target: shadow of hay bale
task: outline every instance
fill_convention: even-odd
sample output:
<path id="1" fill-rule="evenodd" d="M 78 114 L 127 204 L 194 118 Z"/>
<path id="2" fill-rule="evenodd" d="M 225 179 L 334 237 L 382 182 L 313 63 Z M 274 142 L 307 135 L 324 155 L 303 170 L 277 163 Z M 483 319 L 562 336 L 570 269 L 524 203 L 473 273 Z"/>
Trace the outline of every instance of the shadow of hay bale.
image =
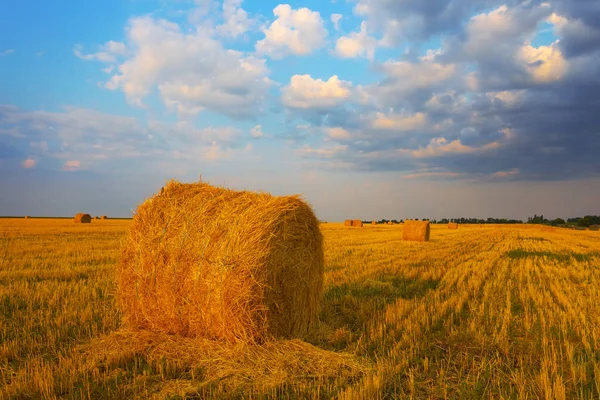
<path id="1" fill-rule="evenodd" d="M 255 389 L 262 391 L 308 379 L 312 382 L 326 382 L 332 385 L 344 385 L 365 375 L 367 367 L 350 354 L 327 351 L 296 339 L 269 342 L 261 345 L 233 343 L 149 332 L 120 330 L 94 340 L 89 344 L 78 347 L 75 351 L 83 356 L 77 359 L 85 360 L 77 372 L 83 375 L 96 374 L 100 371 L 123 370 L 137 358 L 142 357 L 148 363 L 174 364 L 198 371 L 194 379 L 188 382 L 190 395 L 204 388 L 219 386 L 221 390 L 246 392 Z M 160 385 L 164 391 L 170 388 Z"/>

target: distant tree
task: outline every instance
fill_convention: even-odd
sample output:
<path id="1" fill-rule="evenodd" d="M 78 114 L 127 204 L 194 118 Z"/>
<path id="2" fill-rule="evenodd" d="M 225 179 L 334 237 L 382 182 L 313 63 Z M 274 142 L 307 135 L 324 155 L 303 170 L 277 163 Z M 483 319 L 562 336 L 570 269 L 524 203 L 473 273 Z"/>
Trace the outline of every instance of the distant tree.
<path id="1" fill-rule="evenodd" d="M 556 218 L 556 219 L 550 221 L 550 225 L 554 226 L 565 225 L 566 223 L 564 219 L 560 218 Z"/>

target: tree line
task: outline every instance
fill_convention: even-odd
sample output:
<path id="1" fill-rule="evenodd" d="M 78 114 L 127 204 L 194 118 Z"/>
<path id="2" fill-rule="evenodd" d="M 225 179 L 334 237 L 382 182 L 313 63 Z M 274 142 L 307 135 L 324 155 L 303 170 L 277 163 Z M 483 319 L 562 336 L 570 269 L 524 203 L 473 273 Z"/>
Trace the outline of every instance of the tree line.
<path id="1" fill-rule="evenodd" d="M 555 226 L 574 226 L 583 227 L 600 226 L 600 216 L 593 215 L 589 215 L 582 217 L 578 217 L 568 218 L 565 220 L 561 218 L 549 219 L 544 218 L 544 216 L 535 214 L 533 217 L 529 217 L 527 221 L 528 224 L 539 224 Z M 453 222 L 460 224 L 522 224 L 525 222 L 517 219 L 497 218 L 489 218 L 485 219 L 475 218 L 468 218 L 463 217 L 459 218 L 450 218 L 434 219 L 424 218 L 420 219 L 414 218 L 418 220 L 429 221 L 433 224 L 446 224 Z M 379 224 L 385 224 L 389 222 L 396 223 L 404 223 L 403 219 L 381 219 L 375 222 Z M 372 222 L 370 221 L 363 221 L 363 223 L 368 224 Z"/>

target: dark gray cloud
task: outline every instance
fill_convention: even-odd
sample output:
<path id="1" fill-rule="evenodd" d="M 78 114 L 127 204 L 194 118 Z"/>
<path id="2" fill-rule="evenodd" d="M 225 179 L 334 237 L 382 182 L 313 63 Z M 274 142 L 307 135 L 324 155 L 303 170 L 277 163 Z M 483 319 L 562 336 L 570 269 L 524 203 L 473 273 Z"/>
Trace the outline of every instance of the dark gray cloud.
<path id="1" fill-rule="evenodd" d="M 342 127 L 352 134 L 339 142 L 347 146 L 334 152 L 304 152 L 304 156 L 333 159 L 363 171 L 421 171 L 423 176 L 442 176 L 446 179 L 507 180 L 568 180 L 600 176 L 600 57 L 595 4 L 524 2 L 510 7 L 500 7 L 474 17 L 455 34 L 446 38 L 443 49 L 420 59 L 410 54 L 394 62 L 387 62 L 376 67 L 383 77 L 377 84 L 355 88 L 357 98 L 366 93 L 369 105 L 354 102 L 354 109 L 333 113 L 324 118 L 325 125 Z M 528 44 L 544 20 L 552 20 L 560 42 L 536 48 Z M 426 123 L 406 127 L 408 123 L 402 119 L 418 113 L 426 114 Z M 388 119 L 386 128 L 376 124 L 378 115 Z M 394 7 L 384 1 L 379 7 Z"/>

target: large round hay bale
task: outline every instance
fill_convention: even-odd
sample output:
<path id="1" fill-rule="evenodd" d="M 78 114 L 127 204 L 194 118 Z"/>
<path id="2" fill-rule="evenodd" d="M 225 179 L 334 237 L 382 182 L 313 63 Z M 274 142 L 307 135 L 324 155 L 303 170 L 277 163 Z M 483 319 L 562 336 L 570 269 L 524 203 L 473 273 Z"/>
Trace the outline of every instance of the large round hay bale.
<path id="1" fill-rule="evenodd" d="M 363 224 L 361 220 L 352 220 L 352 225 L 350 226 L 357 227 L 363 227 Z"/>
<path id="2" fill-rule="evenodd" d="M 345 226 L 352 226 L 353 220 L 345 220 L 344 223 Z"/>
<path id="3" fill-rule="evenodd" d="M 429 221 L 407 220 L 403 223 L 403 240 L 410 241 L 429 241 L 430 235 L 430 225 Z"/>
<path id="4" fill-rule="evenodd" d="M 75 215 L 74 220 L 75 223 L 91 223 L 92 218 L 90 214 L 79 213 Z"/>
<path id="5" fill-rule="evenodd" d="M 323 290 L 323 239 L 318 220 L 310 206 L 298 196 L 275 197 L 267 193 L 241 192 L 212 186 L 204 182 L 189 184 L 170 181 L 163 191 L 139 205 L 122 248 L 118 268 L 118 300 L 127 326 L 137 329 L 238 342 L 263 342 L 272 338 L 302 337 L 317 319 Z"/>
<path id="6" fill-rule="evenodd" d="M 448 223 L 448 228 L 451 229 L 458 229 L 458 223 L 457 223 L 452 222 Z"/>

